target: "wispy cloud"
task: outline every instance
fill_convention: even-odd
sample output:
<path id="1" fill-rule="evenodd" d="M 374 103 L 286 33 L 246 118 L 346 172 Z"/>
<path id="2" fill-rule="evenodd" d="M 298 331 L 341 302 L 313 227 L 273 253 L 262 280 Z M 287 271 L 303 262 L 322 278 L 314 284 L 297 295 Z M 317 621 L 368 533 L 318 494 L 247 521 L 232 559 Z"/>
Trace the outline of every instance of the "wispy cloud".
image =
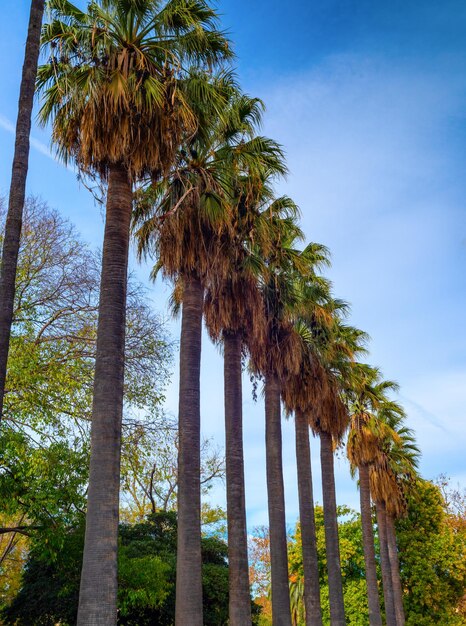
<path id="1" fill-rule="evenodd" d="M 14 126 L 7 118 L 0 114 L 0 127 L 1 127 L 8 132 L 12 134 L 16 133 L 15 132 L 15 128 Z"/>
<path id="2" fill-rule="evenodd" d="M 57 162 L 60 162 L 53 154 L 48 146 L 44 143 L 39 140 L 35 139 L 34 137 L 30 137 L 30 145 L 37 151 L 47 157 Z M 0 127 L 9 133 L 13 135 L 15 134 L 15 127 L 13 123 L 7 118 L 0 113 Z"/>

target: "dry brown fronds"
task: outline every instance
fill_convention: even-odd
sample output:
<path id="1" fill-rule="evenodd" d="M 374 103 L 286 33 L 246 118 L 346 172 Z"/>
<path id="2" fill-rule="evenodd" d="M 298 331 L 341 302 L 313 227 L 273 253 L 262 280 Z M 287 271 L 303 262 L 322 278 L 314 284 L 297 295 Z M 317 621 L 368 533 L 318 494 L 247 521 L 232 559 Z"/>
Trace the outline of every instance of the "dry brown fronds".
<path id="1" fill-rule="evenodd" d="M 205 285 L 211 275 L 216 275 L 220 277 L 228 275 L 230 268 L 226 261 L 220 234 L 224 228 L 228 228 L 229 217 L 225 216 L 216 223 L 205 216 L 200 206 L 200 191 L 194 188 L 192 192 L 175 213 L 171 214 L 162 221 L 156 218 L 152 221 L 153 230 L 152 235 L 156 256 L 160 260 L 163 274 L 168 277 L 174 279 L 181 275 L 188 275 L 195 273 Z"/>
<path id="2" fill-rule="evenodd" d="M 347 448 L 347 452 L 349 460 L 354 466 L 368 465 L 377 461 L 381 454 L 380 443 L 380 437 L 374 431 L 370 415 L 364 412 L 362 413 L 358 412 L 353 414 L 350 421 L 350 431 L 348 437 Z"/>
<path id="3" fill-rule="evenodd" d="M 302 360 L 302 354 L 303 346 L 301 338 L 294 330 L 292 322 L 285 321 L 279 322 L 275 319 L 271 318 L 267 318 L 264 313 L 265 321 L 265 341 L 259 341 L 254 338 L 250 343 L 249 348 L 252 367 L 255 372 L 265 374 L 273 374 L 277 376 L 282 383 L 290 376 L 295 375 L 299 372 Z"/>
<path id="4" fill-rule="evenodd" d="M 212 340 L 216 342 L 220 340 L 223 332 L 241 333 L 246 347 L 253 339 L 261 344 L 265 343 L 265 334 L 266 328 L 261 295 L 256 278 L 241 271 L 237 272 L 233 271 L 223 281 L 220 274 L 213 274 L 209 282 L 205 300 L 204 311 L 206 325 Z"/>
<path id="5" fill-rule="evenodd" d="M 120 71 L 115 68 L 111 81 L 104 84 L 72 110 L 61 109 L 57 115 L 53 129 L 52 139 L 59 147 L 60 151 L 73 157 L 82 171 L 96 171 L 105 177 L 109 163 L 123 163 L 133 179 L 159 172 L 166 172 L 173 162 L 182 137 L 195 131 L 196 121 L 170 71 L 158 77 L 161 104 L 155 107 L 153 101 L 146 102 L 140 92 L 131 90 Z"/>
<path id="6" fill-rule="evenodd" d="M 377 502 L 384 502 L 388 514 L 395 518 L 403 517 L 406 514 L 407 504 L 403 489 L 392 470 L 389 466 L 387 460 L 381 459 L 379 463 L 370 467 L 370 487 L 372 499 Z"/>

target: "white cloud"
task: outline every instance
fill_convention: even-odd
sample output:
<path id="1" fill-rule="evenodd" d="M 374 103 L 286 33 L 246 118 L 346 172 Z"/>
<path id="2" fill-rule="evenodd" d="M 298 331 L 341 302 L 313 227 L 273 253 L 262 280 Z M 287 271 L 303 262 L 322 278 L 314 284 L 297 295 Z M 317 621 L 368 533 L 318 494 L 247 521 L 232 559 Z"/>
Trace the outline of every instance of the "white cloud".
<path id="1" fill-rule="evenodd" d="M 2 115 L 0 115 L 0 127 L 12 134 L 16 133 L 15 132 L 15 128 L 13 124 L 6 118 Z"/>
<path id="2" fill-rule="evenodd" d="M 445 472 L 458 478 L 465 471 L 464 452 L 466 440 L 466 369 L 439 372 L 434 370 L 423 376 L 415 378 L 407 385 L 405 402 L 410 416 L 410 425 L 414 428 L 423 456 L 421 467 L 432 476 Z"/>
<path id="3" fill-rule="evenodd" d="M 34 138 L 35 137 L 30 137 L 30 144 L 36 151 L 53 160 L 58 161 L 52 153 L 49 147 L 44 143 Z M 0 127 L 9 133 L 13 135 L 15 134 L 15 127 L 13 123 L 8 119 L 4 116 L 0 114 Z"/>

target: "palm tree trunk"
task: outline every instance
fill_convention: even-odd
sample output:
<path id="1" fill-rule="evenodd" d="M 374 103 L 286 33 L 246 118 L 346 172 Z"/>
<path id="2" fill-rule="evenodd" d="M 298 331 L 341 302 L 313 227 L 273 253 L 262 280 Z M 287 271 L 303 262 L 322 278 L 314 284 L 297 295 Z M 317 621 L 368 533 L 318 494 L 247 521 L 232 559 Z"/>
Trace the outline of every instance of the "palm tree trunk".
<path id="1" fill-rule="evenodd" d="M 295 419 L 296 450 L 300 520 L 304 575 L 304 599 L 306 619 L 306 626 L 322 626 L 322 617 L 320 595 L 318 563 L 312 477 L 308 422 L 305 415 L 300 412 L 296 412 Z"/>
<path id="2" fill-rule="evenodd" d="M 14 302 L 16 275 L 21 233 L 27 174 L 28 170 L 31 121 L 39 52 L 41 27 L 44 8 L 44 0 L 32 0 L 20 90 L 14 154 L 8 208 L 3 245 L 0 276 L 0 424 L 2 419 L 5 384 Z"/>
<path id="3" fill-rule="evenodd" d="M 385 504 L 381 502 L 376 502 L 376 508 L 378 531 L 379 536 L 380 554 L 383 587 L 385 608 L 386 622 L 386 626 L 397 626 L 394 604 L 393 588 L 391 576 L 391 571 L 387 539 L 387 534 L 385 508 Z"/>
<path id="4" fill-rule="evenodd" d="M 242 412 L 242 377 L 241 358 L 242 342 L 240 333 L 224 333 L 224 384 L 225 406 L 226 454 L 226 474 L 228 534 L 229 588 L 229 626 L 247 626 L 252 624 L 249 579 L 246 517 L 244 472 Z"/>
<path id="5" fill-rule="evenodd" d="M 289 588 L 284 489 L 282 461 L 282 437 L 281 428 L 280 385 L 277 376 L 269 374 L 265 379 L 266 452 L 266 465 L 270 538 L 272 621 L 273 626 L 291 626 L 290 594 Z"/>
<path id="6" fill-rule="evenodd" d="M 334 457 L 331 433 L 320 432 L 323 503 L 328 576 L 329 584 L 329 595 L 331 626 L 345 626 L 345 618 L 339 544 L 336 501 L 334 471 Z"/>
<path id="7" fill-rule="evenodd" d="M 397 626 L 404 626 L 405 622 L 405 617 L 403 605 L 403 596 L 400 578 L 400 573 L 398 553 L 396 538 L 395 526 L 393 517 L 386 513 L 386 519 L 387 541 L 391 570 L 395 611 Z"/>
<path id="8" fill-rule="evenodd" d="M 182 309 L 182 324 L 180 348 L 179 431 L 178 470 L 178 523 L 175 626 L 203 626 L 202 586 L 201 530 L 200 509 L 200 370 L 203 302 L 203 287 L 196 275 L 185 276 Z"/>
<path id="9" fill-rule="evenodd" d="M 85 540 L 77 626 L 113 626 L 117 620 L 117 553 L 119 508 L 121 428 L 123 400 L 125 332 L 129 234 L 132 204 L 132 190 L 126 169 L 120 165 L 111 165 L 109 171 L 108 190 L 102 266 L 92 416 L 90 469 Z"/>
<path id="10" fill-rule="evenodd" d="M 366 577 L 366 583 L 369 611 L 369 620 L 370 626 L 382 626 L 382 621 L 378 589 L 374 541 L 374 535 L 372 519 L 370 493 L 369 470 L 368 465 L 362 465 L 359 467 L 360 501 L 362 530 Z"/>

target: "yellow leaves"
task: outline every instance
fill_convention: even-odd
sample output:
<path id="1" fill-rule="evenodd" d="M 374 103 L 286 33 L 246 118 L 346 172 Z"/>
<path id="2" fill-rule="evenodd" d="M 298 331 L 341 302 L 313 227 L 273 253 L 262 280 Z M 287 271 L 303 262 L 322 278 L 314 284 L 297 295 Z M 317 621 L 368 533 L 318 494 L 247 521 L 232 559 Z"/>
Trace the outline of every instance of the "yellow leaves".
<path id="1" fill-rule="evenodd" d="M 149 106 L 153 106 L 153 105 L 161 107 L 163 105 L 163 101 L 165 94 L 165 87 L 161 81 L 149 75 L 145 80 L 143 84 L 143 89 L 145 96 L 146 105 Z M 172 101 L 175 96 L 175 89 L 173 91 Z"/>
<path id="2" fill-rule="evenodd" d="M 114 112 L 116 112 L 120 106 L 127 107 L 129 103 L 127 89 L 127 82 L 121 70 L 119 68 L 113 72 L 107 88 L 108 92 L 112 99 Z M 104 104 L 106 100 L 102 99 L 102 103 Z"/>
<path id="3" fill-rule="evenodd" d="M 18 533 L 5 533 L 0 536 L 0 605 L 7 604 L 12 601 L 20 589 L 22 569 L 26 561 L 29 547 L 29 537 Z M 5 527 L 16 527 L 26 522 L 22 517 L 10 516 L 4 513 L 0 513 L 0 526 Z"/>
<path id="4" fill-rule="evenodd" d="M 128 76 L 130 64 L 130 56 L 129 51 L 127 47 L 122 47 L 119 51 L 117 55 L 117 68 L 126 79 Z"/>

